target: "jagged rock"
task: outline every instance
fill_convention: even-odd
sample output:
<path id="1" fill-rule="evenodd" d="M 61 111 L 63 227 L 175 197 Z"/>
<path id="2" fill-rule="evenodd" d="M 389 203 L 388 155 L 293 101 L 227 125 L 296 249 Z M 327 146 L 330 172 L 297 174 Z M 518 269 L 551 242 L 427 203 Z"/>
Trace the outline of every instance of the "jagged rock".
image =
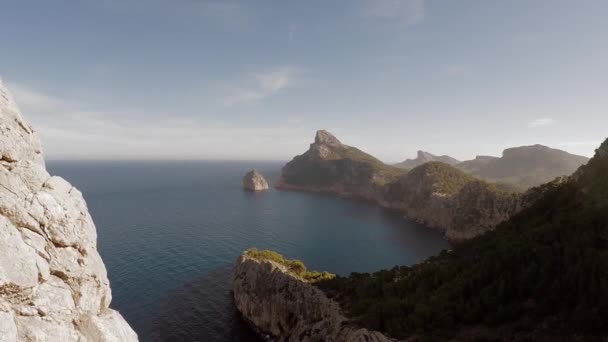
<path id="1" fill-rule="evenodd" d="M 255 170 L 250 170 L 243 178 L 243 186 L 246 190 L 255 191 L 263 191 L 268 189 L 268 184 L 264 177 L 260 173 Z"/>
<path id="2" fill-rule="evenodd" d="M 337 303 L 330 299 L 319 289 L 287 270 L 285 266 L 271 260 L 259 260 L 244 254 L 237 259 L 233 275 L 233 293 L 236 306 L 243 316 L 263 335 L 271 335 L 274 341 L 283 342 L 320 342 L 324 341 L 339 342 L 385 342 L 394 341 L 380 333 L 358 328 L 350 324 L 347 319 L 343 316 Z"/>
<path id="3" fill-rule="evenodd" d="M 0 82 L 0 341 L 137 341 L 137 336 L 118 312 L 109 308 L 111 292 L 105 267 L 96 248 L 96 230 L 81 193 L 62 178 L 50 176 L 45 168 L 40 141 L 37 135 L 29 125 L 24 122 L 14 101 L 4 86 Z"/>
<path id="4" fill-rule="evenodd" d="M 335 146 L 343 145 L 342 144 L 334 135 L 329 132 L 325 130 L 320 130 L 316 132 L 315 140 L 315 144 Z"/>

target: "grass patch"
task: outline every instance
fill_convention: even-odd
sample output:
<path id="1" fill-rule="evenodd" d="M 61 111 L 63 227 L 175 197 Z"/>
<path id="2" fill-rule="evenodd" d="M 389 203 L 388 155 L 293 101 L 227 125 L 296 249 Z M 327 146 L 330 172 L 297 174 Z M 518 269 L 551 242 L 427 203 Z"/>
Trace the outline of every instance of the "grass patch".
<path id="1" fill-rule="evenodd" d="M 258 260 L 269 260 L 280 264 L 284 266 L 292 273 L 300 277 L 306 281 L 312 283 L 325 280 L 330 280 L 336 277 L 333 273 L 326 272 L 308 271 L 306 267 L 302 261 L 294 259 L 294 260 L 285 259 L 282 255 L 276 252 L 268 250 L 259 250 L 255 248 L 250 248 L 244 254 Z"/>

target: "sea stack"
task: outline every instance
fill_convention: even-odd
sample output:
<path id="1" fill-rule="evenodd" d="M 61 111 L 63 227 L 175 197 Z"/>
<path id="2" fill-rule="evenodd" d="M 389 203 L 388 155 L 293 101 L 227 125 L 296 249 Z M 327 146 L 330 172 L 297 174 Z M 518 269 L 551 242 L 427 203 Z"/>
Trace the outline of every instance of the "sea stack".
<path id="1" fill-rule="evenodd" d="M 265 179 L 260 173 L 255 170 L 250 170 L 243 178 L 243 185 L 244 189 L 251 191 L 263 191 L 268 190 L 268 183 Z"/>

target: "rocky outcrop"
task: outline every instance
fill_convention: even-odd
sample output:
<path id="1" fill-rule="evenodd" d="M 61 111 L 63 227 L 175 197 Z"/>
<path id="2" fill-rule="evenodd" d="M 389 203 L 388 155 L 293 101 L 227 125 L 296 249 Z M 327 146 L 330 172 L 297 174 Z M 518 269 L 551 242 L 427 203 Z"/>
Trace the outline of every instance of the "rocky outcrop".
<path id="1" fill-rule="evenodd" d="M 384 342 L 393 341 L 382 334 L 353 326 L 342 314 L 339 305 L 328 297 L 320 290 L 288 270 L 284 265 L 270 260 L 259 259 L 243 254 L 238 259 L 235 266 L 233 276 L 233 293 L 236 306 L 243 316 L 247 320 L 263 335 L 269 335 L 274 341 L 309 342 L 324 341 L 341 342 Z"/>
<path id="2" fill-rule="evenodd" d="M 268 184 L 264 177 L 260 173 L 255 170 L 251 170 L 244 176 L 242 181 L 244 189 L 252 191 L 261 191 L 268 190 Z"/>
<path id="3" fill-rule="evenodd" d="M 343 144 L 332 134 L 324 130 L 316 132 L 315 142 L 311 144 L 309 150 L 285 165 L 282 170 L 282 175 L 275 187 L 284 190 L 308 191 L 332 193 L 344 197 L 350 197 L 371 200 L 375 200 L 377 195 L 385 184 L 396 179 L 406 171 L 387 165 L 370 155 L 354 147 Z"/>
<path id="4" fill-rule="evenodd" d="M 0 341 L 137 341 L 137 336 L 119 313 L 109 308 L 112 296 L 105 267 L 96 248 L 96 230 L 81 193 L 62 178 L 50 176 L 45 168 L 40 141 L 33 129 L 23 120 L 15 103 L 6 89 L 0 84 Z"/>
<path id="5" fill-rule="evenodd" d="M 429 162 L 437 161 L 438 162 L 442 162 L 449 165 L 455 165 L 461 162 L 460 161 L 447 155 L 439 156 L 434 155 L 430 153 L 422 151 L 417 151 L 417 158 L 413 159 L 408 159 L 400 163 L 393 165 L 400 168 L 411 169 Z"/>

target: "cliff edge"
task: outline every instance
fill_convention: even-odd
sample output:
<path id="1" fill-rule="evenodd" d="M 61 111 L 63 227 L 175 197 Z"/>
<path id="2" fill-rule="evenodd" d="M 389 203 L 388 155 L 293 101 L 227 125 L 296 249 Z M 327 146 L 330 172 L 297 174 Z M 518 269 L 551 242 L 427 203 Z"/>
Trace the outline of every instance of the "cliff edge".
<path id="1" fill-rule="evenodd" d="M 50 176 L 46 170 L 39 138 L 30 126 L 23 120 L 15 103 L 8 91 L 0 81 L 0 341 L 138 341 L 137 335 L 119 313 L 109 308 L 111 300 L 111 292 L 105 267 L 96 248 L 96 230 L 81 193 L 62 178 Z"/>
<path id="2" fill-rule="evenodd" d="M 233 293 L 236 306 L 243 316 L 247 320 L 263 335 L 270 335 L 274 341 L 311 342 L 315 341 L 382 342 L 394 341 L 380 333 L 353 327 L 342 314 L 339 305 L 303 277 L 294 272 L 289 266 L 279 261 L 257 256 L 247 251 L 238 258 L 233 272 Z M 304 265 L 297 261 L 287 261 L 296 265 Z M 265 251 L 261 253 L 272 253 L 281 256 L 272 252 Z"/>

